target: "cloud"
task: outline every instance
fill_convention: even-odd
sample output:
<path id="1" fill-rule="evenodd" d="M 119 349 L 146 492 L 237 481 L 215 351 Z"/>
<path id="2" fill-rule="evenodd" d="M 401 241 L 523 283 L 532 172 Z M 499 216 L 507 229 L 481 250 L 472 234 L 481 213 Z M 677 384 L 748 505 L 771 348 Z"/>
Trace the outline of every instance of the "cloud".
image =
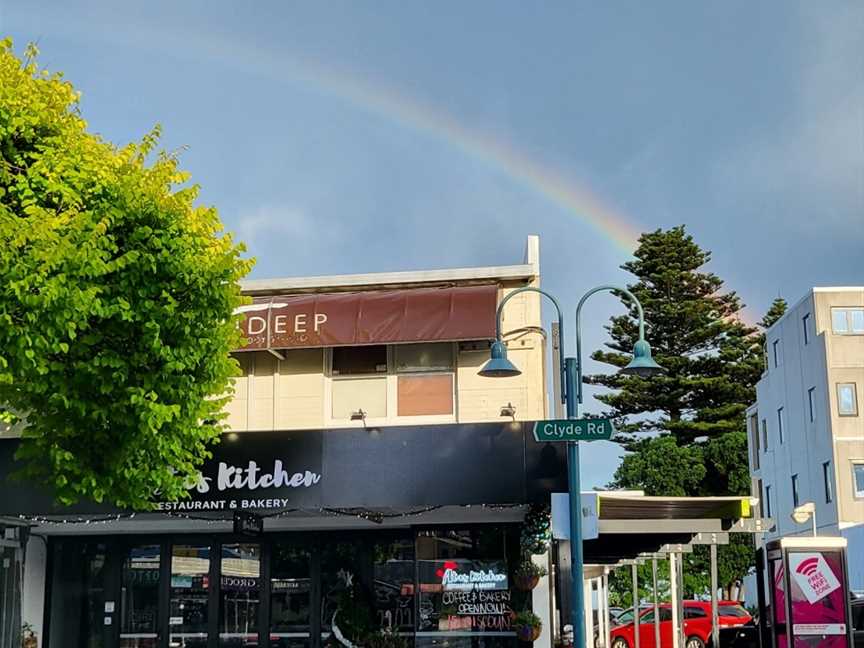
<path id="1" fill-rule="evenodd" d="M 762 203 L 789 200 L 813 213 L 812 225 L 848 223 L 850 217 L 861 222 L 861 210 L 864 205 L 864 73 L 860 64 L 864 57 L 864 41 L 861 37 L 861 28 L 864 23 L 864 3 L 805 3 L 801 6 L 802 64 L 799 71 L 800 79 L 796 100 L 789 105 L 786 118 L 771 131 L 737 144 L 716 164 L 714 177 L 716 189 L 734 196 L 743 194 Z"/>
<path id="2" fill-rule="evenodd" d="M 225 226 L 234 233 L 236 239 L 245 243 L 249 253 L 260 261 L 254 274 L 268 276 L 293 276 L 307 274 L 306 269 L 320 265 L 316 262 L 330 250 L 338 246 L 344 237 L 344 228 L 334 219 L 313 218 L 303 210 L 293 207 L 274 205 L 262 205 L 245 211 L 241 211 L 239 217 Z"/>

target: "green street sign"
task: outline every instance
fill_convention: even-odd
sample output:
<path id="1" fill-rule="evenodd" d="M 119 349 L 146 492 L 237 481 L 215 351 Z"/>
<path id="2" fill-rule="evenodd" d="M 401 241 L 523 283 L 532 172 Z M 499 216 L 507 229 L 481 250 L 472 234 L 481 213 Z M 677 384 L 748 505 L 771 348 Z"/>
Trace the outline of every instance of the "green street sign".
<path id="1" fill-rule="evenodd" d="M 539 442 L 560 441 L 582 441 L 609 440 L 615 431 L 610 419 L 595 418 L 591 419 L 555 420 L 535 421 L 533 431 L 535 440 Z"/>

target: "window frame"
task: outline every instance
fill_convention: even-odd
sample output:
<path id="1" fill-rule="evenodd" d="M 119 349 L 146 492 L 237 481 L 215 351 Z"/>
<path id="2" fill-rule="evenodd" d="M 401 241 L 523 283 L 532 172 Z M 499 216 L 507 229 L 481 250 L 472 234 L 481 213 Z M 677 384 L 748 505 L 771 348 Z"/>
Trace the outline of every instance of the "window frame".
<path id="1" fill-rule="evenodd" d="M 368 427 L 382 427 L 398 425 L 420 425 L 458 422 L 458 342 L 446 342 L 426 341 L 429 343 L 450 345 L 452 363 L 450 371 L 426 371 L 396 372 L 396 344 L 386 344 L 387 354 L 387 371 L 375 374 L 341 376 L 332 374 L 333 347 L 325 348 L 324 361 L 325 367 L 323 409 L 323 428 L 342 428 L 366 425 Z M 454 410 L 449 414 L 433 415 L 398 416 L 398 377 L 403 376 L 431 376 L 433 375 L 451 375 L 451 396 Z M 363 422 L 332 417 L 333 382 L 347 380 L 364 380 L 365 379 L 384 379 L 386 384 L 386 417 L 367 417 Z"/>
<path id="2" fill-rule="evenodd" d="M 835 386 L 837 401 L 837 408 L 838 416 L 843 417 L 857 417 L 859 414 L 857 391 L 857 382 L 837 382 Z M 843 412 L 841 409 L 841 388 L 851 386 L 852 392 L 853 412 Z"/>
<path id="3" fill-rule="evenodd" d="M 802 317 L 803 341 L 805 346 L 809 345 L 810 339 L 809 324 L 810 318 L 810 314 L 809 312 Z"/>
<path id="4" fill-rule="evenodd" d="M 792 492 L 793 502 L 793 507 L 796 508 L 800 505 L 800 495 L 798 485 L 798 474 L 796 473 L 791 475 Z"/>
<path id="5" fill-rule="evenodd" d="M 852 321 L 852 313 L 859 311 L 864 312 L 864 307 L 858 306 L 847 306 L 843 307 L 831 307 L 831 329 L 833 334 L 838 335 L 864 335 L 864 329 L 858 330 L 854 329 Z M 834 327 L 835 322 L 834 318 L 836 313 L 840 313 L 844 313 L 845 324 L 846 326 L 845 330 L 838 330 Z"/>
<path id="6" fill-rule="evenodd" d="M 761 429 L 763 437 L 763 451 L 767 453 L 769 449 L 768 436 L 767 420 L 763 417 L 761 420 Z"/>
<path id="7" fill-rule="evenodd" d="M 772 510 L 771 503 L 771 484 L 766 484 L 765 487 L 765 509 L 766 517 L 770 518 L 772 513 L 771 508 Z"/>
<path id="8" fill-rule="evenodd" d="M 831 460 L 822 463 L 823 477 L 823 486 L 825 499 L 825 503 L 829 504 L 833 502 L 833 490 L 830 478 L 830 470 Z"/>
<path id="9" fill-rule="evenodd" d="M 774 368 L 780 368 L 780 355 L 779 350 L 780 340 L 779 338 L 772 341 L 772 345 L 773 363 Z"/>
<path id="10" fill-rule="evenodd" d="M 780 406 L 777 410 L 778 436 L 778 440 L 781 446 L 784 442 L 784 421 L 783 423 L 784 415 L 784 407 Z"/>
<path id="11" fill-rule="evenodd" d="M 808 398 L 809 418 L 809 422 L 814 423 L 816 418 L 815 403 L 815 391 L 816 387 L 815 386 L 808 389 Z"/>
<path id="12" fill-rule="evenodd" d="M 864 499 L 864 490 L 859 490 L 857 486 L 856 468 L 860 468 L 864 472 L 864 458 L 859 460 L 851 460 L 852 493 L 854 499 Z"/>

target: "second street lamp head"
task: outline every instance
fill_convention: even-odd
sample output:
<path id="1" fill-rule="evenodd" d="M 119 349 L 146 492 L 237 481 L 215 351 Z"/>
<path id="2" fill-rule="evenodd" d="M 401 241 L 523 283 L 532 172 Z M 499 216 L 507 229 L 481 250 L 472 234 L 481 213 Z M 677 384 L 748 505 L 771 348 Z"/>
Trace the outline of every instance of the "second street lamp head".
<path id="1" fill-rule="evenodd" d="M 629 364 L 618 371 L 623 375 L 634 375 L 643 378 L 647 378 L 664 372 L 665 370 L 653 360 L 650 345 L 643 339 L 641 339 L 634 345 L 633 358 Z"/>
<path id="2" fill-rule="evenodd" d="M 521 375 L 521 371 L 507 359 L 507 347 L 502 341 L 496 340 L 491 347 L 491 358 L 480 371 L 479 375 L 487 377 L 509 377 Z"/>

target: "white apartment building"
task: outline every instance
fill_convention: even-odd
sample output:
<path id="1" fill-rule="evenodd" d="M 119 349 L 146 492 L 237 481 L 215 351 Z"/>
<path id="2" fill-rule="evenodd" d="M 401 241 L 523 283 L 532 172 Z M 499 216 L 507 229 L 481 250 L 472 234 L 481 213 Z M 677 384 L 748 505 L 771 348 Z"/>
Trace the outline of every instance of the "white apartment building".
<path id="1" fill-rule="evenodd" d="M 763 516 L 772 518 L 776 524 L 764 539 L 811 534 L 811 523 L 798 524 L 791 517 L 793 507 L 812 501 L 816 508 L 816 523 L 819 535 L 841 535 L 847 537 L 850 585 L 854 590 L 864 590 L 864 410 L 864 287 L 814 288 L 783 315 L 766 333 L 766 370 L 757 385 L 757 402 L 748 409 L 749 456 L 753 493 L 761 502 Z"/>

